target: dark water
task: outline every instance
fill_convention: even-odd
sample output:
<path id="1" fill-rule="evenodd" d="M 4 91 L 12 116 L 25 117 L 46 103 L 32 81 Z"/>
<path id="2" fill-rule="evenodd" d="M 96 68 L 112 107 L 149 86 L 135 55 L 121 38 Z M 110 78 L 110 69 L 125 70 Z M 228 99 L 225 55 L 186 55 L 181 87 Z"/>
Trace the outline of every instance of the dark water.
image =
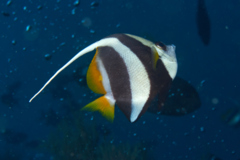
<path id="1" fill-rule="evenodd" d="M 240 8 L 240 1 L 233 0 L 227 1 L 209 0 L 205 3 L 211 23 L 211 38 L 208 46 L 205 46 L 198 35 L 196 19 L 197 7 L 197 1 L 173 0 L 132 1 L 126 0 L 119 1 L 111 0 L 101 0 L 91 6 L 91 1 L 80 1 L 79 5 L 74 5 L 75 0 L 35 0 L 13 1 L 1 0 L 0 5 L 0 34 L 0 53 L 1 57 L 0 68 L 0 92 L 1 96 L 0 111 L 0 160 L 16 160 L 85 159 L 112 159 L 110 155 L 119 151 L 121 156 L 114 157 L 120 160 L 122 155 L 133 154 L 132 159 L 164 159 L 168 160 L 177 159 L 207 159 L 211 153 L 222 159 L 240 159 L 240 129 L 229 125 L 221 120 L 221 116 L 230 108 L 240 107 L 239 71 L 240 35 L 239 24 Z M 84 80 L 77 82 L 81 77 L 75 76 L 74 71 L 82 70 L 89 65 L 94 53 L 90 53 L 82 57 L 59 75 L 32 103 L 28 103 L 29 100 L 57 69 L 64 64 L 79 51 L 90 44 L 104 37 L 116 33 L 128 33 L 144 37 L 152 41 L 162 41 L 168 44 L 173 44 L 177 47 L 176 51 L 179 65 L 178 76 L 188 81 L 198 90 L 202 103 L 201 108 L 190 114 L 180 117 L 162 116 L 149 113 L 144 114 L 136 123 L 131 124 L 116 107 L 114 123 L 110 123 L 97 113 L 78 112 L 79 109 L 98 97 L 86 87 Z M 50 54 L 50 58 L 44 58 L 46 54 Z"/>

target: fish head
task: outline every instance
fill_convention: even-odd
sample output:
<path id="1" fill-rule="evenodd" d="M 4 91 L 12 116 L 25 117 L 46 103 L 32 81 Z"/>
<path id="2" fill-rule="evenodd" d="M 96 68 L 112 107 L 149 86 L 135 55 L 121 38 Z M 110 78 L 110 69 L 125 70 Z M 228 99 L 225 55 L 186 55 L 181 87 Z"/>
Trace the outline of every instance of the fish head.
<path id="1" fill-rule="evenodd" d="M 177 71 L 178 63 L 177 65 L 177 60 L 175 52 L 176 46 L 174 45 L 166 45 L 161 42 L 159 42 L 155 44 L 154 47 L 157 52 L 159 56 L 159 59 L 162 60 L 172 79 L 174 79 L 176 75 Z"/>
<path id="2" fill-rule="evenodd" d="M 156 42 L 154 46 L 158 54 L 160 59 L 163 57 L 167 57 L 165 58 L 168 59 L 170 61 L 175 62 L 177 61 L 176 56 L 175 49 L 176 51 L 176 46 L 172 44 L 173 45 L 165 45 L 165 44 L 161 42 Z"/>

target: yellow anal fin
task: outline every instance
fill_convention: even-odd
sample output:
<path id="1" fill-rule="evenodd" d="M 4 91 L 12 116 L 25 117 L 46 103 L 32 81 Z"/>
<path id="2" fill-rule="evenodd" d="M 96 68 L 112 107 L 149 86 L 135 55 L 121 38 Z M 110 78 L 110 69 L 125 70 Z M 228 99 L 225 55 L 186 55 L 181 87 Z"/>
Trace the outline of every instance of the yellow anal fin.
<path id="1" fill-rule="evenodd" d="M 104 117 L 111 122 L 113 122 L 114 116 L 114 104 L 111 104 L 108 99 L 104 96 L 101 97 L 88 104 L 80 110 L 93 111 L 99 111 L 103 117 Z"/>
<path id="2" fill-rule="evenodd" d="M 87 74 L 87 83 L 89 88 L 94 92 L 100 94 L 106 94 L 106 92 L 103 86 L 102 81 L 102 77 L 100 72 L 98 68 L 96 58 L 98 53 L 98 49 L 97 49 L 95 54 L 88 69 Z"/>

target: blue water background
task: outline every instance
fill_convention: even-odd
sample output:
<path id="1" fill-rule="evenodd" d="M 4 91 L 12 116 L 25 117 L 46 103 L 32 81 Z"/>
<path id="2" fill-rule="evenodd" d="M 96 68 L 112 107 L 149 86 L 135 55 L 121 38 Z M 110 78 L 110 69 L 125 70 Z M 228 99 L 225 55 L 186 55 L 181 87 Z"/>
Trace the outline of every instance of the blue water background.
<path id="1" fill-rule="evenodd" d="M 166 160 L 177 159 L 200 159 L 204 154 L 211 153 L 225 159 L 235 159 L 240 158 L 240 129 L 232 127 L 223 122 L 220 117 L 228 108 L 239 107 L 240 99 L 239 57 L 240 49 L 240 9 L 240 1 L 234 0 L 225 1 L 207 0 L 206 4 L 211 22 L 211 38 L 209 46 L 204 46 L 197 32 L 196 15 L 197 1 L 177 0 L 153 0 L 145 1 L 123 0 L 119 1 L 113 0 L 100 0 L 97 8 L 91 9 L 91 1 L 80 1 L 79 6 L 74 6 L 74 0 L 13 0 L 8 7 L 5 0 L 1 0 L 0 5 L 0 10 L 11 14 L 7 17 L 0 14 L 0 90 L 1 94 L 6 93 L 8 86 L 18 81 L 22 84 L 13 97 L 19 100 L 19 104 L 10 107 L 0 103 L 0 127 L 1 131 L 8 129 L 26 133 L 29 139 L 42 141 L 47 138 L 53 127 L 46 126 L 40 118 L 43 111 L 53 108 L 55 112 L 61 114 L 63 109 L 59 107 L 63 102 L 59 99 L 53 99 L 48 89 L 38 96 L 32 103 L 28 103 L 29 100 L 56 71 L 79 51 L 94 42 L 109 35 L 116 33 L 128 33 L 144 37 L 152 41 L 162 41 L 167 44 L 176 44 L 176 51 L 179 67 L 177 75 L 188 81 L 198 90 L 202 103 L 201 108 L 195 112 L 181 117 L 170 117 L 146 113 L 135 123 L 131 124 L 117 108 L 114 123 L 110 123 L 96 113 L 86 113 L 84 117 L 86 124 L 96 123 L 107 126 L 111 132 L 109 143 L 130 142 L 134 144 L 143 140 L 149 142 L 144 148 L 156 159 Z M 20 144 L 14 145 L 8 143 L 0 136 L 0 156 L 10 149 L 14 153 L 23 155 L 24 159 L 51 159 L 51 156 L 39 150 L 25 148 Z M 88 88 L 80 86 L 74 83 L 65 86 L 79 104 L 79 109 L 93 100 L 95 96 Z M 60 74 L 70 74 L 78 67 L 88 66 L 94 54 L 93 51 L 78 60 Z M 82 22 L 86 17 L 91 20 L 91 24 L 85 27 Z M 48 61 L 43 57 L 47 54 L 51 54 L 52 58 Z M 56 83 L 61 80 L 61 75 L 51 82 Z M 30 30 L 26 31 L 27 25 L 31 26 Z M 43 9 L 37 9 L 40 4 Z M 71 13 L 75 7 L 75 14 Z M 217 99 L 217 103 L 212 102 Z"/>

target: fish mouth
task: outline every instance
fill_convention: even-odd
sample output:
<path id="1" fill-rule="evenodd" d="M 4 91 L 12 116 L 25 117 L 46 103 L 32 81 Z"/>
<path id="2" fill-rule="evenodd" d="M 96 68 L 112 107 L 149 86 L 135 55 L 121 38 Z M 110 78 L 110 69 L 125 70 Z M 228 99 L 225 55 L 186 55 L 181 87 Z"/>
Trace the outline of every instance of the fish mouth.
<path id="1" fill-rule="evenodd" d="M 166 45 L 166 50 L 162 50 L 164 49 L 157 47 L 159 46 L 155 46 L 156 49 L 158 53 L 159 57 L 159 59 L 165 59 L 169 61 L 169 62 L 176 63 L 177 61 L 175 52 L 176 48 L 176 46 L 172 44 L 173 45 Z"/>
<path id="2" fill-rule="evenodd" d="M 171 62 L 176 62 L 177 61 L 176 56 L 175 49 L 176 51 L 176 46 L 172 44 L 173 45 L 169 45 L 165 46 L 167 47 L 167 51 L 166 49 L 164 56 Z"/>

